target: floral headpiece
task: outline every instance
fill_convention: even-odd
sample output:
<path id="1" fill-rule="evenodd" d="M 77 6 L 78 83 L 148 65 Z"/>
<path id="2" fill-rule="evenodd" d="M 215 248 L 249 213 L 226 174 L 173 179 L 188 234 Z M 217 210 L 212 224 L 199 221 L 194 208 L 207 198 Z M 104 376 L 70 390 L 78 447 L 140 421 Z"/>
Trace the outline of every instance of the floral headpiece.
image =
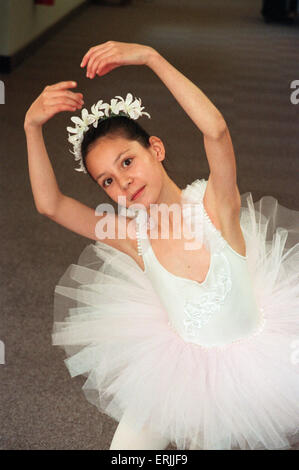
<path id="1" fill-rule="evenodd" d="M 111 100 L 110 105 L 101 100 L 99 101 L 91 107 L 91 111 L 90 115 L 85 107 L 82 111 L 81 114 L 82 119 L 76 116 L 71 117 L 71 120 L 76 124 L 75 128 L 71 127 L 67 127 L 67 131 L 72 134 L 68 134 L 68 140 L 73 146 L 73 150 L 69 150 L 75 156 L 75 160 L 79 160 L 80 167 L 74 169 L 77 171 L 81 171 L 87 173 L 83 163 L 81 149 L 81 145 L 85 134 L 88 130 L 91 123 L 97 129 L 98 122 L 106 119 L 112 117 L 123 115 L 135 120 L 141 116 L 146 114 L 150 119 L 151 117 L 148 113 L 141 111 L 145 108 L 141 106 L 141 99 L 136 98 L 133 102 L 133 97 L 131 93 L 128 93 L 125 100 L 122 97 L 118 96 Z M 119 97 L 119 101 L 115 99 Z"/>

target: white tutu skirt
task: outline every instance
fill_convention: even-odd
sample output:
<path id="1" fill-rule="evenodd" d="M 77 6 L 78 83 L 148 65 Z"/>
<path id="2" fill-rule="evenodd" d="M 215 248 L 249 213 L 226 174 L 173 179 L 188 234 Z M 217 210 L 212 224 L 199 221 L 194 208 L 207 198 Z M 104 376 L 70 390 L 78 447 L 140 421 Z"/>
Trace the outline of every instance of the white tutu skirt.
<path id="1" fill-rule="evenodd" d="M 206 348 L 183 340 L 168 324 L 168 316 L 145 274 L 131 257 L 101 242 L 88 245 L 81 254 L 77 263 L 70 265 L 55 287 L 54 300 L 54 322 L 52 338 L 53 344 L 63 347 L 67 355 L 65 363 L 72 377 L 82 375 L 87 378 L 83 386 L 85 397 L 102 412 L 119 421 L 126 411 L 134 418 L 137 430 L 146 425 L 165 437 L 179 449 L 199 448 L 206 449 L 288 449 L 299 441 L 299 212 L 282 206 L 274 197 L 266 196 L 254 204 L 251 193 L 244 193 L 242 197 L 240 220 L 246 243 L 248 264 L 258 305 L 264 309 L 264 328 L 257 334 L 226 346 Z"/>

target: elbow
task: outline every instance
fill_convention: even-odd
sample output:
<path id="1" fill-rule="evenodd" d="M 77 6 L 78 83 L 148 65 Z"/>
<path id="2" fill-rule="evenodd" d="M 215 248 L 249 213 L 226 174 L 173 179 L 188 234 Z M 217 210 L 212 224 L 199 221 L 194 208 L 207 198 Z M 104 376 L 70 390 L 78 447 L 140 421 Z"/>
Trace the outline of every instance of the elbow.
<path id="1" fill-rule="evenodd" d="M 36 208 L 38 212 L 42 215 L 52 218 L 57 214 L 58 209 L 61 196 L 61 194 L 59 194 L 54 200 L 48 201 L 44 201 L 44 203 L 39 202 L 39 204 L 35 201 Z"/>
<path id="2" fill-rule="evenodd" d="M 228 128 L 226 122 L 222 116 L 219 123 L 218 134 L 218 138 L 222 136 L 227 132 Z"/>
<path id="3" fill-rule="evenodd" d="M 38 213 L 42 215 L 50 218 L 54 216 L 53 215 L 50 210 L 45 210 L 44 208 L 37 206 L 36 205 L 36 210 L 37 208 Z"/>
<path id="4" fill-rule="evenodd" d="M 205 137 L 212 139 L 213 140 L 217 140 L 221 138 L 226 132 L 228 128 L 227 129 L 227 125 L 223 117 L 220 114 L 220 116 L 217 121 L 217 123 L 213 126 L 213 130 Z"/>

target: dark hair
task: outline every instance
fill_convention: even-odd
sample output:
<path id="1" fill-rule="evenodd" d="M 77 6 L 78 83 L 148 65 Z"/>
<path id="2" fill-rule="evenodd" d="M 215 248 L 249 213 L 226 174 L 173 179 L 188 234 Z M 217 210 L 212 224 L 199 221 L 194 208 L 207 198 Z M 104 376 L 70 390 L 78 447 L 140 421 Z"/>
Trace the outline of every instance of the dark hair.
<path id="1" fill-rule="evenodd" d="M 136 140 L 145 148 L 149 148 L 150 144 L 149 140 L 150 136 L 137 121 L 121 114 L 116 116 L 110 117 L 99 121 L 97 127 L 91 126 L 85 134 L 81 146 L 82 159 L 85 169 L 91 178 L 95 183 L 95 180 L 89 172 L 86 166 L 86 157 L 94 142 L 101 137 L 108 136 L 122 137 L 131 140 Z"/>

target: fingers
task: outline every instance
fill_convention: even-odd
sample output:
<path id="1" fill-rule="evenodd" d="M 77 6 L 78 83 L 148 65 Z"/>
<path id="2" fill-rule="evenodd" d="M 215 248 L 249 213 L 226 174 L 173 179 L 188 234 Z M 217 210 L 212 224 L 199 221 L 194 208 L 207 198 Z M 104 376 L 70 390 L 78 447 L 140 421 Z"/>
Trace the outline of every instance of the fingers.
<path id="1" fill-rule="evenodd" d="M 74 103 L 79 105 L 84 103 L 83 97 L 82 93 L 75 93 L 68 91 L 58 91 L 54 90 L 52 91 L 48 91 L 46 95 L 52 99 L 57 98 L 63 98 L 72 100 Z"/>
<path id="2" fill-rule="evenodd" d="M 94 78 L 90 75 L 92 75 L 92 68 L 95 64 L 99 62 L 99 60 L 103 53 L 102 51 L 98 51 L 98 52 L 93 53 L 88 60 L 87 64 L 86 76 L 90 78 Z"/>
<path id="3" fill-rule="evenodd" d="M 90 79 L 94 78 L 95 74 L 98 73 L 105 68 L 108 64 L 111 65 L 116 62 L 116 57 L 115 55 L 108 52 L 108 53 L 97 56 L 92 63 L 93 64 L 88 64 L 88 70 L 87 75 Z"/>
<path id="4" fill-rule="evenodd" d="M 61 82 L 51 86 L 47 86 L 43 92 L 41 98 L 42 108 L 46 114 L 50 113 L 51 118 L 55 114 L 62 111 L 74 111 L 81 108 L 84 103 L 82 93 L 75 93 L 68 90 L 70 82 Z"/>
<path id="5" fill-rule="evenodd" d="M 114 43 L 113 41 L 109 41 L 99 46 L 92 47 L 83 58 L 81 63 L 81 67 L 85 67 L 87 64 L 89 69 L 90 66 L 96 58 L 98 56 L 112 50 L 114 47 Z M 88 76 L 88 73 L 85 75 Z"/>
<path id="6" fill-rule="evenodd" d="M 85 55 L 84 55 L 80 65 L 81 67 L 85 67 L 91 56 L 99 51 L 104 52 L 102 51 L 107 50 L 107 48 L 111 47 L 112 43 L 113 42 L 109 41 L 107 42 L 97 46 L 91 47 Z"/>
<path id="7" fill-rule="evenodd" d="M 80 65 L 80 67 L 84 68 L 91 56 L 97 48 L 93 47 L 91 48 L 90 48 L 88 52 L 84 55 Z"/>
<path id="8" fill-rule="evenodd" d="M 56 97 L 44 102 L 45 106 L 51 107 L 52 106 L 58 106 L 63 105 L 61 106 L 66 106 L 75 111 L 76 109 L 80 109 L 82 108 L 82 104 L 80 104 L 74 100 L 69 98 L 63 97 Z"/>
<path id="9" fill-rule="evenodd" d="M 43 102 L 45 106 L 49 106 L 59 101 L 71 104 L 75 108 L 81 108 L 84 103 L 83 97 L 83 93 L 76 93 L 66 90 L 59 88 L 55 88 L 55 86 L 50 87 L 46 87 L 43 93 Z"/>
<path id="10" fill-rule="evenodd" d="M 61 103 L 57 104 L 48 106 L 48 110 L 50 111 L 51 115 L 53 115 L 59 112 L 66 111 L 75 111 L 76 109 L 76 108 L 68 104 Z"/>
<path id="11" fill-rule="evenodd" d="M 100 62 L 103 57 L 103 53 L 102 52 L 98 52 L 98 53 L 93 54 L 89 60 L 87 66 L 86 76 L 90 78 L 93 78 L 96 71 Z"/>
<path id="12" fill-rule="evenodd" d="M 62 81 L 47 87 L 45 88 L 51 88 L 55 90 L 61 90 L 71 88 L 73 88 L 77 86 L 77 83 L 74 81 Z"/>

